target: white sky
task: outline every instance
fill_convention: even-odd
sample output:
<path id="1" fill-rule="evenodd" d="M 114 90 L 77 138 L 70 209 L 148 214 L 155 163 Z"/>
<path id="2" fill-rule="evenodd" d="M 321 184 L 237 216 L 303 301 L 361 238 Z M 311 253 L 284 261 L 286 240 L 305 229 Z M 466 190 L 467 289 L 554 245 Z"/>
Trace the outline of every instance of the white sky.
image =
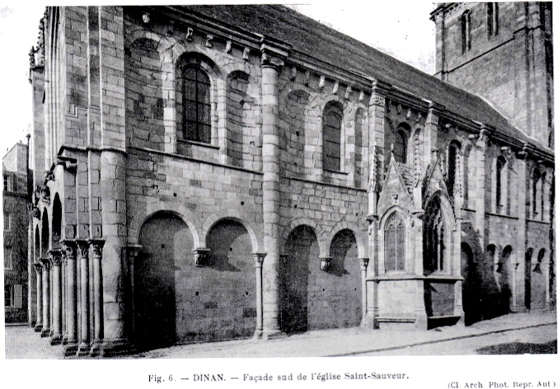
<path id="1" fill-rule="evenodd" d="M 354 0 L 334 2 L 319 2 L 313 0 L 294 6 L 297 10 L 369 45 L 381 50 L 415 66 L 428 73 L 433 74 L 435 38 L 433 24 L 429 19 L 429 14 L 434 8 L 433 3 L 422 0 L 418 1 L 378 1 L 372 2 L 358 2 Z M 0 0 L 0 47 L 3 57 L 0 61 L 0 111 L 1 125 L 0 150 L 2 155 L 18 141 L 25 141 L 25 136 L 31 123 L 31 86 L 28 80 L 29 63 L 28 54 L 31 47 L 36 45 L 39 21 L 44 11 L 46 2 L 37 2 L 29 3 Z M 75 4 L 75 2 L 56 2 L 56 4 Z"/>

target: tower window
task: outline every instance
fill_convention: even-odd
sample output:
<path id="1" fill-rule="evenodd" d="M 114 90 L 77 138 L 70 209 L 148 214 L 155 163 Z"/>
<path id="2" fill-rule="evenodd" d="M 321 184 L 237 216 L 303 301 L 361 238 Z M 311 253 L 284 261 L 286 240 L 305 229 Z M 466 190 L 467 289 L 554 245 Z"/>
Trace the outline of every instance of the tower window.
<path id="1" fill-rule="evenodd" d="M 488 38 L 498 35 L 498 3 L 494 2 L 489 2 L 491 3 L 487 3 L 487 18 L 488 34 Z"/>
<path id="2" fill-rule="evenodd" d="M 397 162 L 406 163 L 407 158 L 407 140 L 406 142 L 407 136 L 405 130 L 398 130 L 395 137 L 394 150 L 393 150 L 396 163 Z"/>
<path id="3" fill-rule="evenodd" d="M 464 12 L 461 18 L 461 23 L 462 45 L 462 49 L 463 53 L 470 51 L 471 47 L 471 23 L 470 14 L 469 10 Z"/>
<path id="4" fill-rule="evenodd" d="M 496 195 L 495 202 L 496 200 L 496 213 L 504 213 L 505 209 L 506 202 L 507 196 L 507 176 L 506 161 L 503 156 L 499 156 L 496 162 L 496 175 L 495 179 Z"/>

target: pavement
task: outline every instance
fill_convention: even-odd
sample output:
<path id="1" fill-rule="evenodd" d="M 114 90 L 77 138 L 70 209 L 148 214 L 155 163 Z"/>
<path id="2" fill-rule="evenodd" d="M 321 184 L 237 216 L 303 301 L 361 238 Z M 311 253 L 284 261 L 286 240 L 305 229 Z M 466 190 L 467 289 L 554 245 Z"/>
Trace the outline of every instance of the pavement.
<path id="1" fill-rule="evenodd" d="M 248 339 L 196 344 L 180 345 L 129 355 L 120 358 L 228 358 L 233 357 L 248 358 L 293 357 L 356 356 L 367 355 L 375 352 L 381 355 L 401 349 L 445 342 L 452 340 L 465 339 L 534 328 L 545 327 L 550 333 L 550 327 L 553 326 L 553 333 L 557 336 L 557 311 L 547 310 L 510 314 L 479 322 L 469 326 L 458 326 L 442 327 L 427 331 L 403 330 L 375 330 L 363 328 L 320 330 L 265 341 Z M 50 346 L 48 338 L 42 338 L 29 327 L 16 327 L 12 326 L 5 329 L 7 359 L 62 359 L 62 346 Z M 401 355 L 407 355 L 406 349 Z"/>

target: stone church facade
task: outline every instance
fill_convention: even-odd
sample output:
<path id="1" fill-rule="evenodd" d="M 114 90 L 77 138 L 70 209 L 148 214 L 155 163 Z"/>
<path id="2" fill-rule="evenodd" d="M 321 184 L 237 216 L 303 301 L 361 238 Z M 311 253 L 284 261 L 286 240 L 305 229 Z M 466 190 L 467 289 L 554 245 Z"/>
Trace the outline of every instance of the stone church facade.
<path id="1" fill-rule="evenodd" d="M 283 6 L 246 6 L 92 7 L 48 7 L 41 21 L 39 41 L 30 54 L 34 109 L 31 161 L 34 183 L 30 260 L 36 271 L 29 284 L 35 330 L 64 347 L 64 355 L 97 356 L 183 343 L 253 337 L 263 339 L 311 330 L 360 326 L 376 329 L 396 327 L 426 329 L 441 325 L 468 324 L 504 313 L 548 308 L 555 297 L 553 214 L 554 153 L 548 142 L 549 124 L 528 102 L 526 115 L 540 118 L 534 122 L 509 120 L 501 106 L 450 84 L 463 77 L 451 71 L 449 59 L 437 79 Z M 471 9 L 473 27 L 477 10 L 485 4 L 437 7 L 432 16 L 448 40 L 457 31 L 452 22 L 465 7 Z M 513 9 L 537 21 L 535 5 L 518 8 L 500 3 L 499 34 L 508 35 Z M 548 93 L 534 76 L 521 77 L 538 96 Z M 546 30 L 545 24 L 521 26 L 528 31 Z M 439 48 L 437 57 L 459 55 Z M 492 100 L 482 88 L 473 92 Z M 478 46 L 473 30 L 472 51 Z"/>

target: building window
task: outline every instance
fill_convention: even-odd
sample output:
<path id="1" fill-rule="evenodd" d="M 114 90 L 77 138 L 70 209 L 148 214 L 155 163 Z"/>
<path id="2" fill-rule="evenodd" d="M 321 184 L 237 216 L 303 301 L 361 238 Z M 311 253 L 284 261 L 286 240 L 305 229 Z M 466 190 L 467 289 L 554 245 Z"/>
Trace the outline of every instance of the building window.
<path id="1" fill-rule="evenodd" d="M 495 200 L 496 210 L 497 213 L 502 213 L 505 209 L 506 202 L 507 196 L 507 172 L 506 161 L 503 156 L 498 156 L 496 164 L 496 179 L 495 183 L 496 191 L 496 196 Z"/>
<path id="2" fill-rule="evenodd" d="M 407 160 L 407 135 L 405 130 L 399 129 L 396 134 L 393 150 L 395 161 L 401 163 L 406 164 Z"/>
<path id="3" fill-rule="evenodd" d="M 326 107 L 325 109 L 323 131 L 323 166 L 324 170 L 333 171 L 341 171 L 341 138 L 342 116 L 342 108 L 338 106 L 338 102 Z"/>
<path id="4" fill-rule="evenodd" d="M 440 200 L 438 197 L 434 197 L 430 202 L 426 209 L 425 217 L 424 240 L 424 269 L 427 274 L 438 271 L 443 271 L 445 268 L 445 229 Z"/>
<path id="5" fill-rule="evenodd" d="M 532 210 L 533 218 L 537 216 L 541 210 L 541 207 L 538 202 L 542 202 L 542 180 L 540 171 L 538 169 L 534 169 L 532 177 L 532 186 L 531 191 L 532 197 L 531 201 L 532 205 Z"/>
<path id="6" fill-rule="evenodd" d="M 15 185 L 16 183 L 12 174 L 6 173 L 5 173 L 3 177 L 3 187 L 4 191 L 7 191 L 12 192 L 16 190 Z"/>
<path id="7" fill-rule="evenodd" d="M 491 3 L 487 3 L 487 18 L 488 34 L 488 38 L 498 35 L 498 3 L 494 2 L 489 2 Z"/>
<path id="8" fill-rule="evenodd" d="M 4 212 L 4 231 L 10 231 L 11 223 L 11 214 L 7 212 Z"/>
<path id="9" fill-rule="evenodd" d="M 459 160 L 460 154 L 460 144 L 454 140 L 449 146 L 448 159 L 447 185 L 450 197 L 454 197 L 456 186 L 457 175 L 460 162 Z"/>
<path id="10" fill-rule="evenodd" d="M 385 262 L 385 272 L 400 270 L 405 270 L 405 228 L 403 218 L 398 214 L 394 212 L 387 220 L 384 231 L 385 238 L 384 240 Z"/>
<path id="11" fill-rule="evenodd" d="M 182 70 L 182 124 L 183 128 L 182 135 L 183 139 L 198 142 L 207 143 L 211 143 L 211 114 L 210 91 L 210 81 L 208 75 L 198 66 L 188 66 Z"/>
<path id="12" fill-rule="evenodd" d="M 470 14 L 469 10 L 464 12 L 461 18 L 461 25 L 462 47 L 462 53 L 468 52 L 471 48 L 471 23 Z"/>
<path id="13" fill-rule="evenodd" d="M 12 270 L 13 268 L 13 260 L 12 249 L 8 247 L 5 247 L 4 250 L 4 269 L 7 270 Z"/>
<path id="14" fill-rule="evenodd" d="M 8 308 L 22 308 L 22 285 L 5 285 L 4 287 L 5 307 Z"/>
<path id="15" fill-rule="evenodd" d="M 3 191 L 8 191 L 8 176 L 5 174 L 4 173 L 3 180 Z"/>

